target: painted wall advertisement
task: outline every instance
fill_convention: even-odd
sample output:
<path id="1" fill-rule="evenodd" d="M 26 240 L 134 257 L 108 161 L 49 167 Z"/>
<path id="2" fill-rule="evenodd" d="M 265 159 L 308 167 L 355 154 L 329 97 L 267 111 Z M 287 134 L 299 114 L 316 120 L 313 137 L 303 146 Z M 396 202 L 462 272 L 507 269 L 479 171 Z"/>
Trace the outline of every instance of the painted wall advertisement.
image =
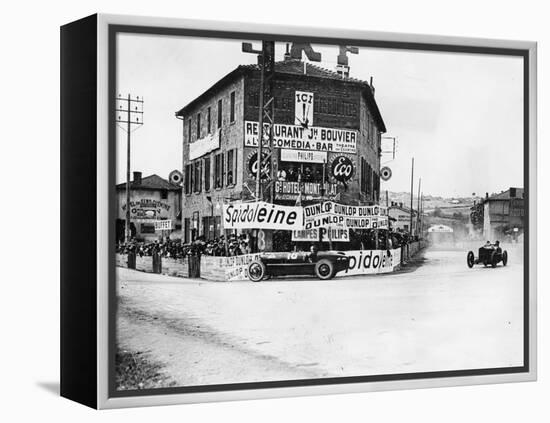
<path id="1" fill-rule="evenodd" d="M 302 200 L 313 200 L 322 198 L 321 192 L 322 184 L 305 182 L 301 183 L 297 182 L 275 181 L 274 185 L 275 199 L 278 200 L 295 200 L 299 196 L 301 191 Z M 324 195 L 330 197 L 337 195 L 337 184 L 330 183 L 326 183 L 324 187 L 325 191 Z"/>
<path id="2" fill-rule="evenodd" d="M 296 125 L 274 124 L 273 127 L 275 148 L 299 150 L 309 150 L 323 152 L 356 153 L 357 149 L 357 131 L 337 128 L 311 127 L 307 127 Z M 258 122 L 249 121 L 245 121 L 244 128 L 244 143 L 245 147 L 258 147 Z M 264 145 L 268 146 L 267 139 L 264 139 Z"/>
<path id="3" fill-rule="evenodd" d="M 142 198 L 130 202 L 130 211 L 131 219 L 137 222 L 157 219 L 166 215 L 170 210 L 171 206 L 166 202 L 160 201 L 153 198 Z M 126 209 L 126 203 L 121 206 L 122 213 L 124 213 Z"/>

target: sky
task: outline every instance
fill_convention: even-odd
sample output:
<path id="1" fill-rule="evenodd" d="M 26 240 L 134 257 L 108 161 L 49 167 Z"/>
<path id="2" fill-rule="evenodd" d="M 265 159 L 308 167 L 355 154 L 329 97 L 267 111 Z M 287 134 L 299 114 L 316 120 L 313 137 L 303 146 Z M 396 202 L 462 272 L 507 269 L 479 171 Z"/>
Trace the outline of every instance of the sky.
<path id="1" fill-rule="evenodd" d="M 420 177 L 423 194 L 459 197 L 499 192 L 512 186 L 523 187 L 523 66 L 521 57 L 417 51 L 360 47 L 357 55 L 349 54 L 350 76 L 369 81 L 372 75 L 376 100 L 387 129 L 383 137 L 394 137 L 396 141 L 396 159 L 390 154 L 383 154 L 382 165 L 391 167 L 392 178 L 381 184 L 381 190 L 410 191 L 411 159 L 415 161 L 414 177 L 415 195 Z M 117 90 L 123 97 L 129 94 L 144 98 L 144 124 L 132 133 L 132 170 L 142 171 L 144 176 L 154 173 L 166 178 L 171 170 L 181 169 L 182 123 L 174 116 L 176 112 L 240 64 L 256 63 L 256 55 L 241 53 L 241 42 L 250 41 L 259 49 L 261 44 L 252 40 L 226 40 L 202 38 L 133 34 L 119 34 L 117 56 Z M 126 163 L 126 132 L 117 128 L 117 182 L 125 181 Z M 338 46 L 311 44 L 323 56 L 320 66 L 335 70 Z M 276 43 L 276 60 L 282 60 L 286 45 Z M 383 150 L 392 151 L 393 139 L 383 139 Z"/>

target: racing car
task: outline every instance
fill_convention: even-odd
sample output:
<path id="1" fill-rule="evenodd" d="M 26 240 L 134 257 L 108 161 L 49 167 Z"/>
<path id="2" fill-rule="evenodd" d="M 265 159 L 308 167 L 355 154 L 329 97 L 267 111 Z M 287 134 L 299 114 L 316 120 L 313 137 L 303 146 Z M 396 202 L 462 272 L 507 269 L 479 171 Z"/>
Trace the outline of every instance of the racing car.
<path id="1" fill-rule="evenodd" d="M 488 240 L 486 244 L 479 248 L 478 253 L 478 257 L 476 258 L 473 251 L 469 251 L 467 255 L 467 264 L 470 269 L 476 264 L 482 264 L 485 266 L 491 265 L 493 268 L 496 267 L 499 262 L 502 262 L 503 266 L 507 266 L 508 256 L 507 251 L 502 249 L 498 240 L 493 245 Z"/>
<path id="2" fill-rule="evenodd" d="M 348 269 L 349 259 L 343 252 L 335 251 L 317 251 L 313 249 L 309 252 L 274 252 L 261 254 L 258 259 L 252 262 L 248 267 L 248 276 L 251 281 L 256 282 L 275 276 L 308 275 L 317 277 L 322 280 L 327 280 L 333 278 L 338 272 Z"/>

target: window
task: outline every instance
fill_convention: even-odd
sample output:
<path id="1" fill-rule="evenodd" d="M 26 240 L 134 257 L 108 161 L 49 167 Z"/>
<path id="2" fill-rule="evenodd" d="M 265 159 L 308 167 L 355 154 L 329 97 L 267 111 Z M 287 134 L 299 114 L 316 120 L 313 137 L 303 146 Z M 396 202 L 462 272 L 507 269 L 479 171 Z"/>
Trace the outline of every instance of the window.
<path id="1" fill-rule="evenodd" d="M 218 102 L 217 115 L 218 125 L 218 129 L 222 127 L 222 99 L 219 99 Z"/>
<path id="2" fill-rule="evenodd" d="M 234 122 L 235 120 L 235 91 L 232 91 L 230 95 L 230 122 Z"/>
<path id="3" fill-rule="evenodd" d="M 222 184 L 221 183 L 221 178 L 220 159 L 221 155 L 217 153 L 214 157 L 214 187 L 217 188 L 221 188 Z"/>
<path id="4" fill-rule="evenodd" d="M 235 184 L 236 164 L 236 158 L 234 153 L 234 149 L 227 151 L 227 185 L 230 186 Z"/>
<path id="5" fill-rule="evenodd" d="M 214 160 L 215 162 L 214 167 L 215 165 L 215 183 L 214 187 L 217 188 L 222 188 L 224 184 L 224 153 L 220 153 L 215 156 Z"/>
<path id="6" fill-rule="evenodd" d="M 191 143 L 192 141 L 191 136 L 192 138 L 192 121 L 190 118 L 188 121 L 188 143 Z"/>
<path id="7" fill-rule="evenodd" d="M 207 133 L 210 134 L 211 132 L 211 107 L 208 107 L 207 112 Z"/>
<path id="8" fill-rule="evenodd" d="M 194 162 L 194 190 L 195 194 L 200 192 L 202 188 L 201 184 L 202 180 L 202 164 L 201 160 L 198 160 Z"/>
<path id="9" fill-rule="evenodd" d="M 200 139 L 201 137 L 201 115 L 199 112 L 197 115 L 197 139 Z"/>
<path id="10" fill-rule="evenodd" d="M 164 189 L 162 189 L 161 192 L 161 199 L 167 199 L 168 197 L 168 190 Z"/>
<path id="11" fill-rule="evenodd" d="M 192 189 L 192 165 L 188 163 L 185 167 L 185 192 L 186 194 L 190 194 Z"/>
<path id="12" fill-rule="evenodd" d="M 204 160 L 204 187 L 205 191 L 209 191 L 210 189 L 210 181 L 211 165 L 211 161 L 210 157 L 206 157 Z"/>

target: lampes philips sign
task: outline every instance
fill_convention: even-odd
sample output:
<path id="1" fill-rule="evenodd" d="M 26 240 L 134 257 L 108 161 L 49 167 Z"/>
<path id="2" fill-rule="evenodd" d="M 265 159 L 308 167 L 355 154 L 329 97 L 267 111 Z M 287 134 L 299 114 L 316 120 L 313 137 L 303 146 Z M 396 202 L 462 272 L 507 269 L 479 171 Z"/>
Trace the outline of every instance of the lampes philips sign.
<path id="1" fill-rule="evenodd" d="M 303 213 L 301 207 L 293 207 L 283 206 L 262 202 L 257 202 L 253 203 L 223 204 L 223 223 L 225 229 L 267 229 L 290 230 L 303 229 Z"/>
<path id="2" fill-rule="evenodd" d="M 280 148 L 298 150 L 306 150 L 355 154 L 357 143 L 357 131 L 337 128 L 313 127 L 306 128 L 302 126 L 295 125 L 273 124 L 273 140 L 275 148 Z M 245 121 L 244 140 L 245 147 L 258 147 L 258 122 L 249 121 Z M 268 147 L 268 142 L 264 138 L 264 145 Z M 265 124 L 267 133 L 269 125 Z"/>

